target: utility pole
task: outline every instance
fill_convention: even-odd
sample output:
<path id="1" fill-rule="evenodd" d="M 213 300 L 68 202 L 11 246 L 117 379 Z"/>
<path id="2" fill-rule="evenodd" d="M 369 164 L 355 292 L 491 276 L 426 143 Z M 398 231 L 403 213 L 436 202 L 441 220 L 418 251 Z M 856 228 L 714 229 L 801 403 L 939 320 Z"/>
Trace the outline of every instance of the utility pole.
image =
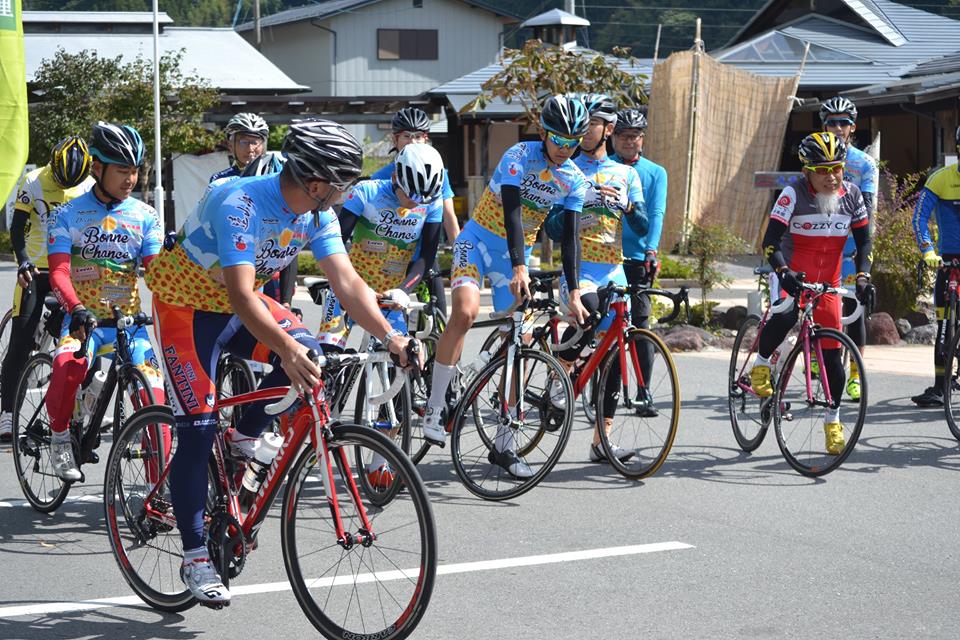
<path id="1" fill-rule="evenodd" d="M 260 0 L 254 0 L 254 12 L 255 34 L 256 49 L 260 52 L 262 43 L 261 28 Z"/>

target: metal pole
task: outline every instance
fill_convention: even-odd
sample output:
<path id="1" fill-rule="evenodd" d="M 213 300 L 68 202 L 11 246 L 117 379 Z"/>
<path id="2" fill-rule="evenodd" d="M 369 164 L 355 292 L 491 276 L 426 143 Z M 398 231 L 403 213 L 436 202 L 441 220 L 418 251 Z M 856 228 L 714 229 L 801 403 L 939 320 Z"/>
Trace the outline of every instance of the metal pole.
<path id="1" fill-rule="evenodd" d="M 255 33 L 256 47 L 258 51 L 261 50 L 262 39 L 261 36 L 261 23 L 260 4 L 260 0 L 254 0 L 254 13 Z"/>
<path id="2" fill-rule="evenodd" d="M 662 23 L 658 25 L 655 43 L 653 57 L 653 64 L 655 65 L 658 60 L 658 55 L 661 36 L 662 27 Z"/>
<path id="3" fill-rule="evenodd" d="M 159 48 L 159 17 L 158 0 L 153 0 L 153 33 L 154 55 L 153 77 L 154 107 L 154 136 L 155 158 L 155 177 L 154 206 L 158 214 L 161 228 L 165 230 L 164 202 L 165 198 L 162 180 L 161 120 L 160 109 L 160 78 L 159 63 L 160 59 Z"/>
<path id="4" fill-rule="evenodd" d="M 682 226 L 680 246 L 682 254 L 688 250 L 689 238 L 692 224 L 691 219 L 691 206 L 694 168 L 694 151 L 696 138 L 697 115 L 699 94 L 698 87 L 699 83 L 700 57 L 702 53 L 703 45 L 701 38 L 701 18 L 696 19 L 696 33 L 694 46 L 689 127 L 689 141 L 687 161 L 687 171 L 685 187 L 685 194 L 684 217 Z"/>

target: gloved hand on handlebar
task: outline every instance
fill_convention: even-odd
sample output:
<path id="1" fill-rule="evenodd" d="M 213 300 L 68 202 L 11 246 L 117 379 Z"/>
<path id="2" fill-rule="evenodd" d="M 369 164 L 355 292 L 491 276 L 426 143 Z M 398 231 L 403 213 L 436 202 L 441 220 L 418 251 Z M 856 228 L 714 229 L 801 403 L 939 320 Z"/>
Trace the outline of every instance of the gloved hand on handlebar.
<path id="1" fill-rule="evenodd" d="M 781 288 L 788 294 L 793 297 L 797 297 L 801 291 L 801 279 L 798 277 L 797 273 L 785 267 L 777 273 Z"/>
<path id="2" fill-rule="evenodd" d="M 93 330 L 97 325 L 97 317 L 93 313 L 82 306 L 77 306 L 71 311 L 69 329 L 70 334 L 75 338 L 82 341 L 86 339 L 89 332 Z"/>
<path id="3" fill-rule="evenodd" d="M 928 248 L 923 252 L 922 257 L 923 260 L 928 267 L 935 269 L 939 267 L 942 261 L 942 258 L 932 248 Z"/>
<path id="4" fill-rule="evenodd" d="M 392 309 L 397 309 L 409 307 L 410 302 L 410 298 L 408 294 L 401 289 L 392 289 L 377 295 L 380 301 L 392 301 L 393 303 Z"/>
<path id="5" fill-rule="evenodd" d="M 660 266 L 656 251 L 647 251 L 645 255 L 644 264 L 646 271 L 649 284 L 652 286 L 659 270 Z"/>
<path id="6" fill-rule="evenodd" d="M 858 273 L 856 279 L 856 287 L 855 294 L 858 301 L 863 304 L 867 304 L 869 298 L 872 292 L 871 291 L 870 278 L 869 274 L 863 273 Z"/>

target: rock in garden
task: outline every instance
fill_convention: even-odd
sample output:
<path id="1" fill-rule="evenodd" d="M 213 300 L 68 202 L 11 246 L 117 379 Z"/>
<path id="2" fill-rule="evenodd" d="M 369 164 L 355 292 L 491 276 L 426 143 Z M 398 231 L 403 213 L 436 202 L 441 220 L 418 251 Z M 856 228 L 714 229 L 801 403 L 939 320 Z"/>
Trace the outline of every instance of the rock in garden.
<path id="1" fill-rule="evenodd" d="M 900 341 L 900 335 L 892 317 L 887 313 L 882 312 L 873 314 L 866 322 L 867 336 L 867 344 L 874 345 L 897 345 Z"/>
<path id="2" fill-rule="evenodd" d="M 912 344 L 933 345 L 936 337 L 937 329 L 936 324 L 926 324 L 913 329 L 903 337 L 905 342 Z"/>
<path id="3" fill-rule="evenodd" d="M 896 320 L 895 322 L 898 332 L 902 338 L 913 329 L 911 325 L 907 320 L 901 318 Z"/>
<path id="4" fill-rule="evenodd" d="M 917 327 L 930 324 L 930 320 L 924 312 L 920 311 L 911 311 L 903 317 L 910 323 L 911 327 Z"/>
<path id="5" fill-rule="evenodd" d="M 743 306 L 737 305 L 726 310 L 722 323 L 724 328 L 732 330 L 738 330 L 740 326 L 743 322 L 747 315 L 747 308 Z"/>
<path id="6" fill-rule="evenodd" d="M 698 351 L 702 350 L 704 346 L 704 342 L 699 330 L 693 327 L 685 326 L 674 328 L 662 335 L 664 342 L 670 350 L 674 352 L 691 351 Z"/>

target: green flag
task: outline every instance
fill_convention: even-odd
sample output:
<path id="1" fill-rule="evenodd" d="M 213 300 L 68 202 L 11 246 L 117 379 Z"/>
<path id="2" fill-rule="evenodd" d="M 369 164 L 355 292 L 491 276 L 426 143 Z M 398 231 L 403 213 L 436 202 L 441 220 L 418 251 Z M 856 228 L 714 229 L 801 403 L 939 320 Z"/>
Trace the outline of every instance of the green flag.
<path id="1" fill-rule="evenodd" d="M 0 0 L 0 159 L 0 208 L 6 200 L 19 179 L 28 155 L 28 116 L 23 31 L 21 15 L 21 0 Z"/>

